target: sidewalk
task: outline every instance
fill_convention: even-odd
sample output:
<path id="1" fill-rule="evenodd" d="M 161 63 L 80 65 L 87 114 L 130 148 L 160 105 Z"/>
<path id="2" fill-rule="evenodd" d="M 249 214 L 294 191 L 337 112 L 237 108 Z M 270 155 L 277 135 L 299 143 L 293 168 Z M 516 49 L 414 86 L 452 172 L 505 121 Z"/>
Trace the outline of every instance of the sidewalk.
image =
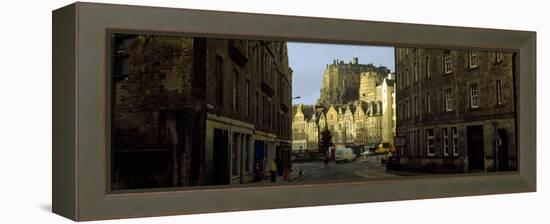
<path id="1" fill-rule="evenodd" d="M 384 170 L 365 169 L 361 170 L 356 170 L 354 173 L 357 175 L 367 179 L 377 178 L 392 177 L 398 177 L 400 176 L 389 172 L 387 172 Z"/>

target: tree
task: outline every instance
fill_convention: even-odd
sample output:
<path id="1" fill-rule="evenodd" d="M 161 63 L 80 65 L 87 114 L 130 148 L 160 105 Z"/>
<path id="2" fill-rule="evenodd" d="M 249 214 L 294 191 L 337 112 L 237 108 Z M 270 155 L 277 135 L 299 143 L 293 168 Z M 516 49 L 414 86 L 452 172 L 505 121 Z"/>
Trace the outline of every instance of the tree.
<path id="1" fill-rule="evenodd" d="M 325 126 L 325 127 L 321 132 L 321 137 L 319 143 L 319 151 L 322 153 L 326 154 L 326 153 L 331 145 L 332 145 L 332 134 L 329 129 Z"/>

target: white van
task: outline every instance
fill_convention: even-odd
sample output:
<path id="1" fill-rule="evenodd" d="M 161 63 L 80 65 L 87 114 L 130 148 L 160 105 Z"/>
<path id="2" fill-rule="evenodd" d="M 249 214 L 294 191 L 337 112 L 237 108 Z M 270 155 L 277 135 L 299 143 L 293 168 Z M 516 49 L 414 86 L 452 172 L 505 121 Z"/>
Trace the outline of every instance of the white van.
<path id="1" fill-rule="evenodd" d="M 356 159 L 356 155 L 355 154 L 351 148 L 337 148 L 335 152 L 335 161 L 338 162 L 345 162 L 352 161 Z"/>

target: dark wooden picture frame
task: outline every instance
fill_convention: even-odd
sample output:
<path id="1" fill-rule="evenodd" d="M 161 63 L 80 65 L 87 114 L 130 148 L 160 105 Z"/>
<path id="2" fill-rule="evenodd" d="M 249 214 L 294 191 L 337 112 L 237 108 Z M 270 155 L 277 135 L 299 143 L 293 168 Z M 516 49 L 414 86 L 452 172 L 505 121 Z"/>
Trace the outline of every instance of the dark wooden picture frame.
<path id="1" fill-rule="evenodd" d="M 135 217 L 169 215 L 261 209 L 371 202 L 525 192 L 536 192 L 536 32 L 455 27 L 286 16 L 149 7 L 85 3 L 79 2 L 53 11 L 53 211 L 53 212 L 76 221 Z M 126 191 L 121 193 L 111 192 L 108 187 L 108 162 L 110 146 L 110 91 L 108 67 L 108 42 L 107 33 L 118 30 L 129 32 L 145 32 L 162 35 L 187 34 L 211 37 L 266 39 L 274 40 L 421 47 L 494 49 L 519 53 L 519 75 L 516 110 L 517 114 L 517 141 L 519 157 L 518 171 L 510 172 L 424 176 L 396 179 L 386 179 L 358 182 L 276 186 L 248 187 L 243 188 L 238 186 L 164 189 L 152 191 Z M 377 192 L 372 195 L 364 192 Z"/>

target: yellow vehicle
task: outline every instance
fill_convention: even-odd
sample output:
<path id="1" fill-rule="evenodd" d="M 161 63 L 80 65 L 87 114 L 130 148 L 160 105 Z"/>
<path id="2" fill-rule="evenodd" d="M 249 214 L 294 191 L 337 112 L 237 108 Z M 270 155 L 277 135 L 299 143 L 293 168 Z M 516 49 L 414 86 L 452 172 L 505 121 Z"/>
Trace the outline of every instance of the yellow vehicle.
<path id="1" fill-rule="evenodd" d="M 396 149 L 395 148 L 392 144 L 388 143 L 380 143 L 377 147 L 375 151 L 376 154 L 380 154 L 395 153 Z"/>

